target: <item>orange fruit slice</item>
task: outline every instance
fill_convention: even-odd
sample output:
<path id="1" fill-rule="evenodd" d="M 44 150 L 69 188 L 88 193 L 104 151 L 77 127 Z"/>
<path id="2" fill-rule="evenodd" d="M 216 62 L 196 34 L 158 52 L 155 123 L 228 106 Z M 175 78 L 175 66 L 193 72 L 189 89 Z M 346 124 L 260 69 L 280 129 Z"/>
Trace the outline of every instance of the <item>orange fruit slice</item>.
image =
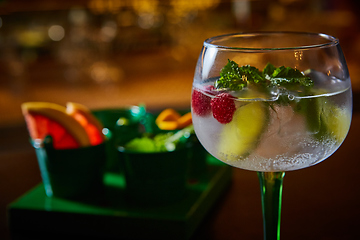
<path id="1" fill-rule="evenodd" d="M 170 130 L 181 129 L 191 124 L 192 124 L 192 117 L 191 112 L 187 113 L 182 116 L 176 111 L 173 109 L 170 108 L 163 110 L 158 116 L 155 121 L 158 127 L 163 130 Z"/>
<path id="2" fill-rule="evenodd" d="M 173 109 L 169 108 L 164 110 L 158 115 L 158 116 L 155 121 L 155 122 L 160 129 L 165 130 L 173 130 L 178 128 L 178 124 L 177 120 L 181 117 L 181 115 Z"/>
<path id="3" fill-rule="evenodd" d="M 90 140 L 91 145 L 96 145 L 100 144 L 105 140 L 105 136 L 102 133 L 103 126 L 96 117 L 92 114 L 88 108 L 81 104 L 77 103 L 69 102 L 66 106 L 66 112 L 82 125 L 85 130 L 87 133 Z"/>
<path id="4" fill-rule="evenodd" d="M 176 121 L 161 121 L 163 122 L 159 122 L 157 125 L 160 129 L 165 130 L 173 130 L 178 129 L 178 122 Z"/>
<path id="5" fill-rule="evenodd" d="M 192 117 L 191 112 L 189 112 L 185 114 L 178 119 L 178 124 L 180 129 L 184 128 L 190 125 L 191 123 L 192 125 Z"/>
<path id="6" fill-rule="evenodd" d="M 158 116 L 155 121 L 157 123 L 163 121 L 177 121 L 181 116 L 178 112 L 171 108 L 170 108 L 163 110 Z"/>
<path id="7" fill-rule="evenodd" d="M 57 104 L 44 102 L 26 102 L 21 105 L 23 115 L 24 115 L 27 126 L 30 136 L 33 140 L 42 140 L 49 135 L 53 138 L 53 145 L 55 149 L 65 149 L 76 148 L 90 145 L 90 140 L 85 130 L 79 122 L 66 113 L 66 108 Z"/>

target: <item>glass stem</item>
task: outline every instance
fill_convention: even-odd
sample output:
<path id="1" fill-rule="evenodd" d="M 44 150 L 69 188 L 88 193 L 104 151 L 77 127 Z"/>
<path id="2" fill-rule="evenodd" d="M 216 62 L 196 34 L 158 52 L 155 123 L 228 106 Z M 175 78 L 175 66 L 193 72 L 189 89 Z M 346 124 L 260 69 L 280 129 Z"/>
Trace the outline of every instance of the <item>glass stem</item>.
<path id="1" fill-rule="evenodd" d="M 280 228 L 281 206 L 282 195 L 283 179 L 286 172 L 257 172 L 260 183 L 261 197 L 262 204 L 263 222 L 264 236 L 264 240 L 280 240 Z"/>

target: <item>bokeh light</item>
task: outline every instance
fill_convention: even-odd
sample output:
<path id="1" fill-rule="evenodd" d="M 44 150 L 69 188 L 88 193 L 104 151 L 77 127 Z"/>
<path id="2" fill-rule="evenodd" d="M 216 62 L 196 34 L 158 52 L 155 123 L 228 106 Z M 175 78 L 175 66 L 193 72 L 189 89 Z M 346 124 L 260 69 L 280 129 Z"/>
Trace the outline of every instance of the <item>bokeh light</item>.
<path id="1" fill-rule="evenodd" d="M 48 31 L 48 36 L 49 36 L 51 40 L 55 41 L 59 41 L 63 39 L 65 35 L 65 30 L 62 26 L 58 25 L 54 25 L 50 27 Z"/>

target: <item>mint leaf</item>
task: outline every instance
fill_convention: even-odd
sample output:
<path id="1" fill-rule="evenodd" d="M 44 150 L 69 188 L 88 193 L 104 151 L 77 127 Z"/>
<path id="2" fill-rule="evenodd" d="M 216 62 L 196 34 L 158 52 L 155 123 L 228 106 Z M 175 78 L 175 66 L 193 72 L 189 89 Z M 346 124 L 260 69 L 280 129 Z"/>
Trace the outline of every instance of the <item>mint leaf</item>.
<path id="1" fill-rule="evenodd" d="M 299 87 L 300 86 L 307 87 L 311 87 L 313 86 L 313 82 L 310 77 L 307 77 L 300 72 L 299 70 L 288 67 L 281 66 L 281 67 L 275 69 L 271 75 L 270 76 L 270 80 L 272 85 L 283 86 L 290 89 Z"/>
<path id="2" fill-rule="evenodd" d="M 313 81 L 298 70 L 293 68 L 287 67 L 282 66 L 277 68 L 273 64 L 269 63 L 266 65 L 262 72 L 255 67 L 248 65 L 243 66 L 239 67 L 237 63 L 228 59 L 228 62 L 220 72 L 220 78 L 216 81 L 214 85 L 216 89 L 226 89 L 235 91 L 240 90 L 248 86 L 249 83 L 254 83 L 255 86 L 259 87 L 259 89 L 266 90 L 266 88 L 275 86 L 284 87 L 289 90 L 294 90 L 300 87 L 308 88 L 313 86 Z"/>
<path id="3" fill-rule="evenodd" d="M 256 68 L 252 66 L 248 65 L 243 66 L 239 67 L 237 63 L 228 59 L 228 62 L 220 72 L 220 77 L 215 83 L 215 88 L 218 89 L 224 88 L 236 91 L 236 90 L 240 90 L 246 87 L 250 83 L 256 83 L 262 85 L 266 85 L 267 80 L 266 80 L 261 72 Z"/>
<path id="4" fill-rule="evenodd" d="M 272 76 L 272 75 L 276 69 L 276 67 L 270 63 L 268 63 L 265 67 L 263 71 L 263 74 L 268 76 Z"/>
<path id="5" fill-rule="evenodd" d="M 266 81 L 262 73 L 256 68 L 252 66 L 248 65 L 241 67 L 240 69 L 243 75 L 244 76 L 245 76 L 248 82 L 261 83 L 265 83 Z"/>
<path id="6" fill-rule="evenodd" d="M 216 89 L 220 89 L 224 88 L 234 90 L 240 90 L 245 87 L 247 86 L 247 81 L 243 76 L 242 72 L 236 62 L 228 60 L 228 62 L 221 71 L 220 73 L 220 77 L 215 83 L 215 87 Z"/>

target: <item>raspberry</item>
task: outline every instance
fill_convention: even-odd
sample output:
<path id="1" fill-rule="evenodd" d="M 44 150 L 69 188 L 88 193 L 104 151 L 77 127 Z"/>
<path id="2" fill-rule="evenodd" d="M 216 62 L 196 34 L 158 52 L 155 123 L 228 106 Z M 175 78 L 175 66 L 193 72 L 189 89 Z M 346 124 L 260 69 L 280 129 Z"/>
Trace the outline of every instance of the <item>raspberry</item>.
<path id="1" fill-rule="evenodd" d="M 205 116 L 211 113 L 211 108 L 210 104 L 211 98 L 208 96 L 207 96 L 201 92 L 196 90 L 194 90 L 192 94 L 192 106 L 193 112 L 200 116 Z M 214 87 L 212 86 L 206 86 L 205 89 L 206 91 L 210 91 L 214 89 Z"/>
<path id="2" fill-rule="evenodd" d="M 229 123 L 232 119 L 235 111 L 236 109 L 234 99 L 230 94 L 226 93 L 221 93 L 211 100 L 211 103 L 210 103 L 214 118 L 219 122 L 223 124 Z"/>

